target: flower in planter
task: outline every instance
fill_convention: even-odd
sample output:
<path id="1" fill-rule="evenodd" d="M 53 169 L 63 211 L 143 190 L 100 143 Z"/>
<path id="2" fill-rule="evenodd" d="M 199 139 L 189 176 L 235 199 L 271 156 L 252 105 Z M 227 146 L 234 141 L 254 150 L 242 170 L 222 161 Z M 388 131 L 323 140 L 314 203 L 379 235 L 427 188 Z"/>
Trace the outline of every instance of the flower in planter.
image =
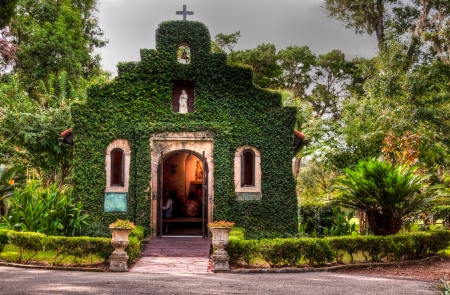
<path id="1" fill-rule="evenodd" d="M 14 185 L 15 182 L 14 179 L 12 179 L 8 182 L 9 184 L 10 185 Z"/>
<path id="2" fill-rule="evenodd" d="M 222 220 L 219 220 L 221 221 L 217 221 L 208 223 L 208 227 L 232 227 L 236 224 L 233 222 L 226 221 Z"/>
<path id="3" fill-rule="evenodd" d="M 114 222 L 109 225 L 110 227 L 114 227 L 125 228 L 134 229 L 135 227 L 134 223 L 128 220 L 126 220 L 116 219 L 118 220 Z"/>

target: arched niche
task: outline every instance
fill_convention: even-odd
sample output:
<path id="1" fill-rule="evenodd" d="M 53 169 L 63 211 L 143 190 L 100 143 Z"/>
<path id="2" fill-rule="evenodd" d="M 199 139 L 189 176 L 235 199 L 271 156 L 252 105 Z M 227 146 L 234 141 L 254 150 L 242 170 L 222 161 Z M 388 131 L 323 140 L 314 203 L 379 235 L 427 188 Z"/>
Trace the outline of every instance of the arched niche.
<path id="1" fill-rule="evenodd" d="M 172 110 L 176 113 L 194 113 L 194 81 L 178 80 L 174 80 L 173 83 Z M 183 95 L 186 105 L 187 109 L 183 109 L 181 100 Z"/>
<path id="2" fill-rule="evenodd" d="M 186 43 L 182 43 L 177 46 L 177 62 L 178 62 L 185 65 L 190 64 L 191 60 L 191 50 L 188 44 Z"/>

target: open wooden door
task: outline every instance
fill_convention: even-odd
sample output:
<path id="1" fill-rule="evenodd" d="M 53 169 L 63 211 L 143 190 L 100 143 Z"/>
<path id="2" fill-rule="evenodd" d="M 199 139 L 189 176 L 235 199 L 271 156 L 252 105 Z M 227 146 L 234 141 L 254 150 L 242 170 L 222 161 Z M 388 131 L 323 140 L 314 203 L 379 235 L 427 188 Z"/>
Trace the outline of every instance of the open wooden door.
<path id="1" fill-rule="evenodd" d="M 202 179 L 202 234 L 204 238 L 208 237 L 208 229 L 207 225 L 208 221 L 208 170 L 207 161 L 205 156 L 205 152 L 203 150 L 202 161 L 203 172 Z"/>
<path id="2" fill-rule="evenodd" d="M 156 235 L 157 237 L 161 237 L 163 232 L 162 215 L 163 197 L 163 166 L 164 162 L 163 157 L 163 153 L 161 150 L 161 155 L 159 160 L 158 179 L 157 184 L 158 182 L 157 195 L 157 204 L 156 208 L 157 212 L 157 218 Z"/>

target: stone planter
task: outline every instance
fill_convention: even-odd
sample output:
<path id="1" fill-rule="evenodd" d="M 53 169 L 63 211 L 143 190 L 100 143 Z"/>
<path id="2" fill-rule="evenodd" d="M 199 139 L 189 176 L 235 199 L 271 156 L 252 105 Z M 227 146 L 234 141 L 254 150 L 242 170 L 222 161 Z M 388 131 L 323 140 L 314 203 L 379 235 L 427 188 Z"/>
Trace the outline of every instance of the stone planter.
<path id="1" fill-rule="evenodd" d="M 120 272 L 124 272 L 128 271 L 128 264 L 127 266 L 128 257 L 127 253 L 123 250 L 129 245 L 128 237 L 132 229 L 130 228 L 113 227 L 109 227 L 112 234 L 111 244 L 115 249 L 109 258 L 110 267 L 109 268 L 110 271 Z"/>
<path id="2" fill-rule="evenodd" d="M 229 256 L 225 249 L 228 243 L 228 239 L 229 233 L 232 228 L 230 227 L 210 227 L 212 234 L 212 244 L 216 249 L 212 256 L 213 263 L 212 267 L 212 271 L 217 273 L 218 272 L 230 272 L 229 261 Z"/>

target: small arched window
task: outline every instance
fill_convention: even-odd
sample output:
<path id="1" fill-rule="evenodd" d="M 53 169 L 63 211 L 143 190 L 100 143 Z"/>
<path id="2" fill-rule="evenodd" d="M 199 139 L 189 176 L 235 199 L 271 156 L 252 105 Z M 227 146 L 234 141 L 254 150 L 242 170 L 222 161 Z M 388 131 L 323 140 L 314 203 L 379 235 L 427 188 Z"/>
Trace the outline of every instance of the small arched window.
<path id="1" fill-rule="evenodd" d="M 124 186 L 124 177 L 125 155 L 123 150 L 121 149 L 114 149 L 111 153 L 111 186 Z"/>
<path id="2" fill-rule="evenodd" d="M 191 54 L 189 45 L 185 43 L 182 43 L 178 46 L 177 51 L 177 61 L 182 64 L 190 64 L 191 60 Z"/>
<path id="3" fill-rule="evenodd" d="M 249 149 L 245 150 L 241 153 L 241 187 L 254 187 L 255 185 L 255 154 L 253 150 Z"/>

